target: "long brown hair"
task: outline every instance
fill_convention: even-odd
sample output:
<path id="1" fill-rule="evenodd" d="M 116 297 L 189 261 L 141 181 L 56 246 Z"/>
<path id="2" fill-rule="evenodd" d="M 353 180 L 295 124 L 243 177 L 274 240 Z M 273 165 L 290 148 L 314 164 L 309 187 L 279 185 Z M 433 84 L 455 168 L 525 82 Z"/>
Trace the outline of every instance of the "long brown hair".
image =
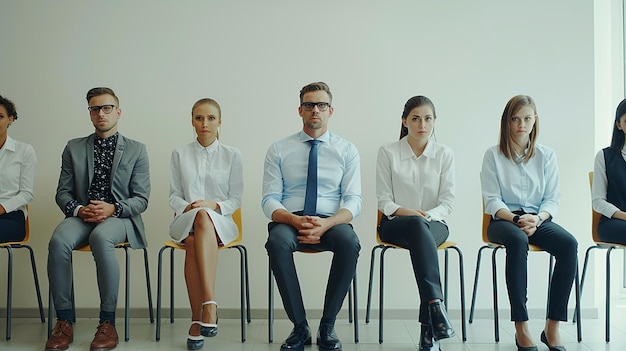
<path id="1" fill-rule="evenodd" d="M 515 160 L 515 151 L 513 145 L 514 143 L 511 131 L 511 119 L 522 107 L 529 106 L 534 110 L 535 122 L 529 136 L 529 142 L 528 151 L 523 157 L 522 162 L 526 162 L 535 155 L 535 146 L 539 128 L 539 121 L 537 117 L 537 109 L 534 101 L 530 96 L 524 95 L 518 95 L 511 98 L 507 103 L 501 117 L 500 136 L 499 148 L 501 153 L 505 155 L 508 159 Z"/>

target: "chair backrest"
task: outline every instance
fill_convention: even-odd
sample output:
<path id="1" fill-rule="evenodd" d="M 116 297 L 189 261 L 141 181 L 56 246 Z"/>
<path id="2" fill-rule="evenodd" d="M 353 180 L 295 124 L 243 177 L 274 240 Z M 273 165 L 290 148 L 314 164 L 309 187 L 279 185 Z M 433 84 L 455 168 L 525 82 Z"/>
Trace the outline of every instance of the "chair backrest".
<path id="1" fill-rule="evenodd" d="M 377 217 L 376 228 L 375 233 L 376 231 L 376 240 L 378 244 L 383 244 L 383 242 L 380 238 L 379 231 L 378 233 L 378 228 L 380 224 L 383 215 L 382 211 L 378 210 L 377 213 Z"/>
<path id="2" fill-rule="evenodd" d="M 233 221 L 234 221 L 238 228 L 238 237 L 232 242 L 235 243 L 239 243 L 242 241 L 243 231 L 242 221 L 241 208 L 239 208 L 233 213 L 232 217 Z M 230 243 L 229 246 L 231 245 Z"/>
<path id="3" fill-rule="evenodd" d="M 485 208 L 484 199 L 482 199 L 482 211 L 483 215 L 482 222 L 482 238 L 483 242 L 488 243 L 490 243 L 490 240 L 488 238 L 488 227 L 491 221 L 491 215 L 486 213 L 485 212 Z"/>
<path id="4" fill-rule="evenodd" d="M 26 212 L 27 216 L 25 222 L 25 236 L 23 240 L 22 241 L 23 243 L 27 243 L 29 241 L 30 235 L 30 218 L 29 205 L 26 205 Z"/>
<path id="5" fill-rule="evenodd" d="M 602 241 L 599 237 L 597 228 L 602 215 L 594 210 L 593 211 L 593 206 L 592 209 L 592 240 L 595 242 L 600 242 Z M 591 189 L 593 181 L 593 171 L 592 171 L 590 172 L 589 173 L 589 181 L 590 189 Z"/>

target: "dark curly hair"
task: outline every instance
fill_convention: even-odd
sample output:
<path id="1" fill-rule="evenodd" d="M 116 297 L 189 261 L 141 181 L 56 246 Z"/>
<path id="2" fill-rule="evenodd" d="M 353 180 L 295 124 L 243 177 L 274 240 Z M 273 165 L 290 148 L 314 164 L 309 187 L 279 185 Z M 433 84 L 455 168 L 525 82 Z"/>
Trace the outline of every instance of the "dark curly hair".
<path id="1" fill-rule="evenodd" d="M 7 110 L 8 116 L 12 116 L 15 121 L 18 117 L 16 110 L 15 104 L 10 100 L 0 95 L 0 105 L 4 107 Z"/>

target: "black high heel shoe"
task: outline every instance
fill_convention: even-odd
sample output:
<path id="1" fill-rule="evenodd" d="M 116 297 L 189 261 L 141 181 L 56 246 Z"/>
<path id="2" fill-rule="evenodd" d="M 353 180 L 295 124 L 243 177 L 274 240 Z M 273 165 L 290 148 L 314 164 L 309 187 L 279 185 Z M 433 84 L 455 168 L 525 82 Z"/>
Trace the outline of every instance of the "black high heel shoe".
<path id="1" fill-rule="evenodd" d="M 517 336 L 515 334 L 515 343 L 518 351 L 538 351 L 538 350 L 537 346 L 524 347 L 519 345 L 517 340 Z"/>
<path id="2" fill-rule="evenodd" d="M 541 342 L 545 344 L 549 349 L 551 351 L 566 351 L 566 348 L 563 346 L 550 346 L 548 342 L 547 338 L 545 334 L 545 331 L 542 331 L 540 338 Z"/>
<path id="3" fill-rule="evenodd" d="M 433 339 L 433 334 L 431 326 L 429 325 L 422 324 L 421 327 L 419 347 L 419 351 L 438 351 L 440 350 L 438 341 Z"/>
<path id="4" fill-rule="evenodd" d="M 432 331 L 433 335 L 433 339 L 437 341 L 442 339 L 454 337 L 455 333 L 445 311 L 445 307 L 442 301 L 436 301 L 428 305 L 429 312 Z"/>
<path id="5" fill-rule="evenodd" d="M 200 335 L 198 336 L 194 336 L 190 334 L 188 334 L 187 343 L 187 349 L 190 350 L 198 350 L 203 348 L 204 342 L 204 336 Z M 197 324 L 201 325 L 201 321 L 192 321 L 192 325 Z"/>
<path id="6" fill-rule="evenodd" d="M 206 337 L 213 337 L 217 335 L 218 330 L 217 326 L 218 318 L 216 318 L 216 323 L 208 323 L 200 322 L 201 328 L 201 335 L 205 336 Z M 214 301 L 207 301 L 202 303 L 203 308 L 206 305 L 212 304 L 216 306 L 217 309 L 217 303 Z"/>

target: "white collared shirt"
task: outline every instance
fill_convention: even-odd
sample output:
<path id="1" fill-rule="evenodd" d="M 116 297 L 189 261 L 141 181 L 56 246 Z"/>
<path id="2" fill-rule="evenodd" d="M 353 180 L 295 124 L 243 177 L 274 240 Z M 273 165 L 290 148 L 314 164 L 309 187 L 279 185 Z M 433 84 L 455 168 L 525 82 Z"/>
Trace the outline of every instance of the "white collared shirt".
<path id="1" fill-rule="evenodd" d="M 32 201 L 34 192 L 34 183 L 35 167 L 37 160 L 34 150 L 31 145 L 17 141 L 8 136 L 7 139 L 0 151 L 0 203 L 4 208 L 7 213 L 17 210 L 22 210 L 26 216 L 26 210 L 25 206 Z"/>
<path id="2" fill-rule="evenodd" d="M 618 207 L 607 201 L 607 192 L 608 182 L 606 172 L 606 165 L 603 150 L 600 150 L 596 155 L 594 163 L 594 172 L 592 186 L 592 206 L 595 211 L 609 218 L 611 218 L 615 212 L 620 210 Z M 626 162 L 626 146 L 625 144 L 621 151 L 621 155 Z"/>
<path id="3" fill-rule="evenodd" d="M 453 211 L 455 199 L 455 163 L 452 149 L 444 145 L 439 144 L 433 139 L 429 140 L 422 154 L 418 158 L 414 153 L 408 143 L 408 139 L 405 137 L 400 140 L 380 147 L 377 158 L 376 187 L 378 202 L 378 208 L 387 216 L 391 216 L 400 207 L 423 210 L 435 221 L 442 221 Z"/>
<path id="4" fill-rule="evenodd" d="M 237 209 L 241 207 L 241 198 L 243 191 L 243 163 L 239 149 L 222 144 L 217 140 L 207 147 L 203 147 L 197 140 L 189 144 L 175 149 L 172 153 L 170 171 L 170 187 L 169 202 L 170 206 L 178 215 L 182 213 L 187 205 L 196 200 L 216 201 L 220 205 L 220 210 L 223 215 L 230 215 Z"/>
<path id="5" fill-rule="evenodd" d="M 331 216 L 341 208 L 347 209 L 355 219 L 360 214 L 362 198 L 361 194 L 360 158 L 356 147 L 350 142 L 332 133 L 327 132 L 318 138 L 321 142 L 318 147 L 318 179 L 317 214 Z M 266 155 L 264 168 L 262 208 L 265 215 L 271 219 L 272 213 L 280 208 L 292 212 L 303 211 L 306 187 L 308 164 L 308 157 L 311 146 L 307 141 L 312 138 L 305 133 L 301 131 L 286 138 L 276 142 L 269 148 Z"/>
<path id="6" fill-rule="evenodd" d="M 482 193 L 485 207 L 485 213 L 495 216 L 496 211 L 504 208 L 510 211 L 522 210 L 528 213 L 548 212 L 553 217 L 557 214 L 560 198 L 558 165 L 555 153 L 551 148 L 536 143 L 535 148 L 535 155 L 526 162 L 518 163 L 505 157 L 499 150 L 499 145 L 488 148 L 484 155 L 481 176 Z"/>

